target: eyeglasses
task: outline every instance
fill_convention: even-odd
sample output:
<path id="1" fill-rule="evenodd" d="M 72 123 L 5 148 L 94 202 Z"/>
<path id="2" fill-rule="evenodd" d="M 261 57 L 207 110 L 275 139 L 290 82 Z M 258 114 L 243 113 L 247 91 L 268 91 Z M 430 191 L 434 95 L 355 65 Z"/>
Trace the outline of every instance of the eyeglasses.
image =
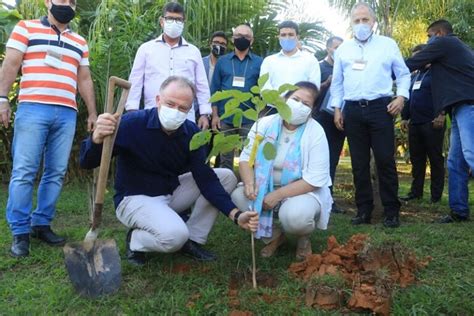
<path id="1" fill-rule="evenodd" d="M 170 23 L 174 22 L 181 25 L 182 24 L 184 23 L 184 18 L 180 17 L 176 17 L 167 16 L 163 17 L 165 21 L 166 22 Z"/>
<path id="2" fill-rule="evenodd" d="M 211 44 L 216 45 L 225 46 L 223 47 L 227 46 L 227 43 L 226 42 L 216 41 L 212 41 Z"/>

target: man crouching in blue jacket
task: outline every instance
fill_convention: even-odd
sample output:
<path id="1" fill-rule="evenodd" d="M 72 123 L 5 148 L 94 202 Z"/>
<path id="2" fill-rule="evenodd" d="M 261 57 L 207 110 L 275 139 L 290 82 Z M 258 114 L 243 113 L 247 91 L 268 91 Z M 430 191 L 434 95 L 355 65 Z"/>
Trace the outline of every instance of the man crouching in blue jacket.
<path id="1" fill-rule="evenodd" d="M 238 183 L 232 171 L 225 169 L 213 169 L 206 165 L 204 149 L 190 150 L 189 144 L 193 135 L 200 130 L 193 122 L 186 120 L 187 114 L 192 108 L 192 104 L 195 97 L 195 87 L 190 81 L 182 77 L 171 76 L 162 84 L 155 108 L 127 113 L 121 119 L 114 146 L 113 153 L 117 158 L 114 200 L 117 218 L 129 229 L 126 239 L 126 253 L 129 263 L 142 266 L 145 262 L 145 252 L 159 252 L 168 253 L 180 251 L 200 261 L 209 261 L 217 259 L 214 254 L 202 248 L 212 228 L 219 211 L 223 213 L 243 229 L 256 231 L 258 224 L 258 214 L 254 212 L 242 212 L 237 209 L 229 195 Z M 81 148 L 80 162 L 82 167 L 89 169 L 99 166 L 103 139 L 112 134 L 117 126 L 118 118 L 112 114 L 104 113 L 98 117 L 97 124 L 92 136 L 83 141 Z M 189 220 L 185 223 L 178 214 L 193 207 Z"/>

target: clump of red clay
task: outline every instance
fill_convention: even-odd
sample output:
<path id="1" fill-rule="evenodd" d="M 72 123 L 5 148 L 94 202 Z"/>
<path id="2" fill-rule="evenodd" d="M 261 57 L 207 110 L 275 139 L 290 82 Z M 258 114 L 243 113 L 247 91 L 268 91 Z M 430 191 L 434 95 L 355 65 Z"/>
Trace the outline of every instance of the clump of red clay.
<path id="1" fill-rule="evenodd" d="M 352 287 L 351 295 L 347 301 L 347 308 L 356 311 L 370 311 L 377 314 L 384 315 L 390 315 L 391 297 L 392 291 L 395 286 L 406 287 L 416 281 L 415 273 L 422 268 L 426 267 L 432 258 L 428 257 L 422 260 L 418 260 L 413 252 L 393 242 L 375 246 L 371 244 L 368 236 L 364 234 L 357 234 L 352 236 L 346 244 L 340 245 L 334 236 L 328 237 L 327 248 L 322 254 L 314 254 L 307 257 L 305 261 L 291 264 L 288 271 L 307 282 L 306 295 L 305 299 L 306 305 L 326 309 L 343 308 L 346 298 L 342 288 L 316 282 L 324 276 L 333 276 L 342 280 L 346 287 Z"/>

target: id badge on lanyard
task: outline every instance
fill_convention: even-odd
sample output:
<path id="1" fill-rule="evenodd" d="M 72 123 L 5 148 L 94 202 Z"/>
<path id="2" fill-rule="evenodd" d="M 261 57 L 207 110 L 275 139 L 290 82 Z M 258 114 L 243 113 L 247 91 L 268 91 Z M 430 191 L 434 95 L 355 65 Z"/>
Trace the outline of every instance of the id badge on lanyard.
<path id="1" fill-rule="evenodd" d="M 352 68 L 353 70 L 362 71 L 366 68 L 367 62 L 367 61 L 360 59 L 356 60 L 355 60 L 352 66 Z"/>
<path id="2" fill-rule="evenodd" d="M 45 57 L 44 62 L 46 65 L 54 68 L 57 69 L 61 68 L 62 64 L 62 60 L 63 56 L 59 53 L 54 51 L 50 48 L 49 48 Z"/>
<path id="3" fill-rule="evenodd" d="M 418 90 L 421 88 L 422 81 L 420 80 L 416 81 L 415 81 L 412 88 L 413 91 Z"/>
<path id="4" fill-rule="evenodd" d="M 232 86 L 235 87 L 244 88 L 245 86 L 245 77 L 234 76 L 233 79 Z"/>

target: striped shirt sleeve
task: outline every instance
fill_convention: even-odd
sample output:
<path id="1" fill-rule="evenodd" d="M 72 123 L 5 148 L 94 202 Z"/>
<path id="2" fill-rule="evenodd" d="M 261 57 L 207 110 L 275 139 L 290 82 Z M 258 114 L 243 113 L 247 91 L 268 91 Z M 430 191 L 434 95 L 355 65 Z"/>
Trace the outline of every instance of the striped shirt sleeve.
<path id="1" fill-rule="evenodd" d="M 20 51 L 20 52 L 25 53 L 27 49 L 28 45 L 29 37 L 29 33 L 28 29 L 24 20 L 21 21 L 15 26 L 6 45 L 6 47 L 11 48 L 13 48 Z"/>
<path id="2" fill-rule="evenodd" d="M 88 45 L 86 44 L 84 44 L 83 49 L 83 55 L 82 57 L 79 65 L 82 66 L 89 66 L 89 52 Z"/>

